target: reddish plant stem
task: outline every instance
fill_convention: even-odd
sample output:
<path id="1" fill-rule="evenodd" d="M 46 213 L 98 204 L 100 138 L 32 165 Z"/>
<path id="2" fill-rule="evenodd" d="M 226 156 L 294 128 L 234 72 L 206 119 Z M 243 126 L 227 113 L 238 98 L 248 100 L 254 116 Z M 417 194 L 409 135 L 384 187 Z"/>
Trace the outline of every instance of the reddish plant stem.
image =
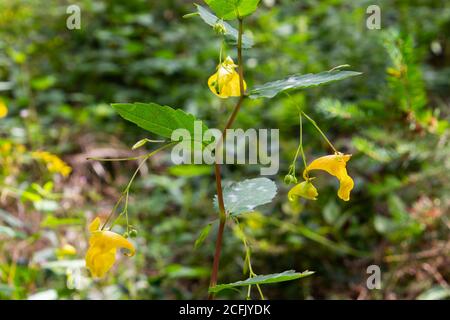
<path id="1" fill-rule="evenodd" d="M 221 177 L 221 165 L 216 161 L 215 166 L 215 175 L 220 221 L 216 242 L 215 251 L 210 282 L 210 287 L 214 287 L 217 283 L 221 250 L 222 246 L 224 229 L 227 217 L 223 197 Z M 237 49 L 238 55 L 238 69 L 240 81 L 240 96 L 222 132 L 220 139 L 217 144 L 216 149 L 216 156 L 221 152 L 222 144 L 226 137 L 227 130 L 232 126 L 240 109 L 245 96 L 245 92 L 243 76 L 242 46 L 243 20 L 239 19 L 239 29 Z M 214 299 L 214 294 L 209 292 L 208 299 Z"/>

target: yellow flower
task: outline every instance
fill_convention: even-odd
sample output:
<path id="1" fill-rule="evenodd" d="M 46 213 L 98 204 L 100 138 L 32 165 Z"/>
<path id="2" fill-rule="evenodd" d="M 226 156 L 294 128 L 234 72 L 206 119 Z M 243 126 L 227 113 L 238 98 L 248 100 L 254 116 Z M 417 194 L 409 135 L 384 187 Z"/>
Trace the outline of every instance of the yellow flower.
<path id="1" fill-rule="evenodd" d="M 0 99 L 0 119 L 6 117 L 8 113 L 8 109 L 5 103 Z"/>
<path id="2" fill-rule="evenodd" d="M 69 244 L 64 244 L 64 245 L 57 249 L 56 250 L 56 254 L 58 257 L 71 256 L 76 255 L 77 251 L 75 247 Z"/>
<path id="3" fill-rule="evenodd" d="M 70 166 L 68 165 L 62 160 L 57 156 L 48 152 L 44 151 L 35 151 L 31 153 L 34 159 L 43 161 L 46 165 L 49 172 L 55 173 L 59 173 L 63 176 L 66 177 L 70 174 L 72 170 Z"/>
<path id="4" fill-rule="evenodd" d="M 352 155 L 346 155 L 339 153 L 338 154 L 325 156 L 316 159 L 310 163 L 307 167 L 304 172 L 304 176 L 307 177 L 307 173 L 312 170 L 323 170 L 336 177 L 340 182 L 340 187 L 338 191 L 338 197 L 347 202 L 350 198 L 350 191 L 353 189 L 354 185 L 353 179 L 347 174 L 346 165 Z"/>
<path id="5" fill-rule="evenodd" d="M 4 155 L 10 154 L 11 150 L 13 145 L 9 142 L 4 142 L 0 144 L 0 153 L 2 153 Z"/>
<path id="6" fill-rule="evenodd" d="M 116 258 L 116 252 L 118 248 L 124 248 L 129 250 L 128 256 L 133 256 L 135 253 L 135 249 L 132 243 L 122 236 L 111 231 L 105 230 L 100 230 L 100 219 L 97 217 L 89 226 L 89 231 L 91 232 L 91 236 L 89 240 L 89 248 L 86 254 L 86 266 L 90 271 L 93 277 L 99 278 L 104 276 L 106 272 L 110 270 L 114 263 Z"/>
<path id="7" fill-rule="evenodd" d="M 299 197 L 301 197 L 312 200 L 316 200 L 316 198 L 318 195 L 317 189 L 314 186 L 309 180 L 300 183 L 291 188 L 288 194 L 288 199 L 291 201 L 295 201 Z"/>
<path id="8" fill-rule="evenodd" d="M 218 65 L 216 73 L 211 76 L 208 80 L 208 85 L 211 91 L 216 95 L 221 98 L 226 98 L 240 96 L 240 78 L 238 74 L 235 69 L 237 67 L 234 63 L 231 57 L 228 56 L 222 63 Z M 244 80 L 244 92 L 246 89 L 246 84 Z"/>

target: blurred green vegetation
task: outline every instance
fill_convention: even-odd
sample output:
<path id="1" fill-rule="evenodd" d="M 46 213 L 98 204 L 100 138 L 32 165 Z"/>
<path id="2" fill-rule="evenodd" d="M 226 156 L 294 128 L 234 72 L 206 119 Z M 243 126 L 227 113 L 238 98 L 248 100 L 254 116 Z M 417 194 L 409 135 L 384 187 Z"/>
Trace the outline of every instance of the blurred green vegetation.
<path id="1" fill-rule="evenodd" d="M 217 217 L 211 200 L 216 191 L 212 171 L 202 169 L 191 171 L 171 167 L 169 152 L 159 154 L 145 166 L 130 193 L 129 216 L 138 233 L 134 240 L 138 251 L 136 257 L 121 259 L 104 280 L 95 282 L 89 278 L 83 260 L 87 245 L 86 225 L 95 215 L 107 216 L 136 166 L 136 161 L 113 163 L 86 161 L 87 156 L 120 157 L 139 154 L 130 147 L 148 134 L 117 116 L 109 105 L 113 102 L 155 102 L 186 110 L 207 121 L 209 127 L 222 127 L 233 103 L 215 98 L 205 83 L 216 67 L 221 40 L 198 18 L 181 18 L 195 9 L 191 0 L 143 1 L 80 0 L 76 1 L 0 0 L 0 99 L 8 109 L 7 117 L 0 119 L 0 299 L 50 298 L 171 299 L 206 298 L 216 230 L 194 251 L 194 243 L 202 228 Z M 356 299 L 386 299 L 449 298 L 449 205 L 450 153 L 448 128 L 450 97 L 450 8 L 438 0 L 353 1 L 349 0 L 265 0 L 254 15 L 245 21 L 246 32 L 255 39 L 255 47 L 244 52 L 247 83 L 251 86 L 297 73 L 320 72 L 345 63 L 365 75 L 322 87 L 291 94 L 320 125 L 340 151 L 354 154 L 347 167 L 356 184 L 349 203 L 336 198 L 336 186 L 321 174 L 316 181 L 321 194 L 316 202 L 288 203 L 283 179 L 298 144 L 298 116 L 289 99 L 283 96 L 270 100 L 246 100 L 234 126 L 242 128 L 280 128 L 281 169 L 274 178 L 280 190 L 274 202 L 242 217 L 241 224 L 252 248 L 253 270 L 260 275 L 291 269 L 317 271 L 314 275 L 301 280 L 265 286 L 264 293 L 270 299 Z M 236 230 L 226 229 L 218 283 L 225 283 L 247 278 L 242 273 L 245 251 Z M 311 126 L 305 124 L 304 143 L 308 160 L 326 153 L 327 147 Z M 259 176 L 258 166 L 224 166 L 224 180 L 239 180 Z M 366 289 L 366 268 L 375 263 L 382 269 L 382 290 Z M 366 29 L 366 7 L 378 3 L 382 16 L 382 30 Z M 81 9 L 81 30 L 66 29 L 67 5 L 76 3 Z M 218 298 L 244 298 L 245 292 L 222 291 Z M 36 151 L 49 152 L 44 160 Z M 232 46 L 226 52 L 235 56 Z M 68 243 L 76 249 L 67 251 Z"/>

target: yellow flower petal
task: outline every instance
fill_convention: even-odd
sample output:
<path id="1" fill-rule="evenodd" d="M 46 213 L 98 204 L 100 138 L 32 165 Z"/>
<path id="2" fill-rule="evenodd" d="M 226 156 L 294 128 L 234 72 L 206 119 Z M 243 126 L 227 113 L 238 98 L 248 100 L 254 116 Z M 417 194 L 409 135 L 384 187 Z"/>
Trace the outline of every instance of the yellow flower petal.
<path id="1" fill-rule="evenodd" d="M 340 187 L 338 191 L 338 195 L 341 199 L 345 201 L 349 201 L 350 199 L 350 193 L 354 186 L 354 182 L 352 178 L 349 176 L 345 177 L 340 180 Z"/>
<path id="2" fill-rule="evenodd" d="M 211 91 L 217 96 L 221 98 L 226 98 L 240 96 L 240 79 L 239 74 L 235 71 L 236 66 L 231 58 L 232 57 L 227 57 L 217 68 L 217 72 L 211 76 L 208 80 L 208 85 Z M 244 80 L 244 92 L 246 89 L 246 84 Z"/>
<path id="3" fill-rule="evenodd" d="M 135 253 L 135 249 L 132 243 L 122 236 L 114 232 L 106 230 L 99 230 L 101 222 L 97 216 L 89 226 L 89 231 L 91 232 L 91 236 L 89 240 L 89 247 L 85 258 L 86 266 L 90 271 L 93 277 L 102 277 L 110 270 L 114 263 L 116 258 L 115 257 L 117 249 L 126 249 L 129 251 L 128 256 L 133 256 Z"/>
<path id="4" fill-rule="evenodd" d="M 5 103 L 1 100 L 0 101 L 0 118 L 2 118 L 6 117 L 8 113 L 8 109 Z"/>
<path id="5" fill-rule="evenodd" d="M 112 267 L 115 261 L 116 249 L 112 248 L 106 251 L 95 247 L 91 247 L 88 251 L 86 258 L 86 266 L 90 271 L 93 277 L 100 278 L 104 276 Z"/>
<path id="6" fill-rule="evenodd" d="M 127 249 L 130 252 L 126 255 L 128 256 L 133 256 L 135 253 L 135 249 L 132 243 L 121 235 L 111 231 L 102 231 L 102 240 L 106 246 L 110 246 L 110 247 Z"/>
<path id="7" fill-rule="evenodd" d="M 101 221 L 99 217 L 96 217 L 91 223 L 88 228 L 91 233 L 100 229 L 100 225 Z"/>
<path id="8" fill-rule="evenodd" d="M 340 187 L 338 191 L 338 197 L 347 202 L 350 198 L 350 191 L 353 189 L 354 185 L 353 179 L 348 175 L 346 168 L 346 164 L 351 157 L 351 155 L 335 154 L 321 157 L 315 160 L 308 165 L 304 172 L 304 176 L 306 176 L 306 173 L 312 170 L 323 170 L 336 177 L 340 182 Z"/>
<path id="9" fill-rule="evenodd" d="M 317 189 L 314 186 L 310 181 L 304 181 L 292 187 L 288 194 L 288 199 L 291 201 L 296 201 L 298 197 L 302 197 L 311 200 L 315 200 L 318 195 Z"/>

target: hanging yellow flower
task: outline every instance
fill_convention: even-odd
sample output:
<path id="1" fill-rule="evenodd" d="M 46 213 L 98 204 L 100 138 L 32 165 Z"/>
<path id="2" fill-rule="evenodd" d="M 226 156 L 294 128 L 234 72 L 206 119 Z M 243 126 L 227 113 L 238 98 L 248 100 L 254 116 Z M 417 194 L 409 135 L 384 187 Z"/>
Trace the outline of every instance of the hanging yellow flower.
<path id="1" fill-rule="evenodd" d="M 91 236 L 89 240 L 89 248 L 86 254 L 86 266 L 90 271 L 93 277 L 99 278 L 104 276 L 106 272 L 110 270 L 114 263 L 116 258 L 116 252 L 118 248 L 124 248 L 130 251 L 129 252 L 128 256 L 133 256 L 135 253 L 135 249 L 132 243 L 122 236 L 113 232 L 105 230 L 100 230 L 100 219 L 97 217 L 89 226 L 89 231 L 91 232 Z"/>
<path id="2" fill-rule="evenodd" d="M 0 99 L 0 119 L 6 117 L 8 113 L 8 109 L 5 103 Z"/>
<path id="3" fill-rule="evenodd" d="M 208 85 L 211 91 L 216 95 L 221 98 L 226 98 L 240 96 L 240 78 L 238 74 L 235 69 L 237 66 L 229 55 L 222 63 L 218 65 L 216 73 L 211 76 L 208 80 Z M 244 92 L 246 89 L 246 84 L 244 80 Z"/>
<path id="4" fill-rule="evenodd" d="M 347 202 L 350 198 L 350 191 L 353 189 L 354 185 L 353 179 L 347 174 L 346 165 L 352 155 L 346 155 L 339 153 L 338 154 L 325 156 L 316 159 L 309 164 L 304 172 L 305 179 L 309 171 L 314 170 L 323 170 L 334 176 L 338 179 L 340 183 L 340 187 L 338 191 L 338 197 Z"/>
<path id="5" fill-rule="evenodd" d="M 296 201 L 298 197 L 302 197 L 311 200 L 316 200 L 318 195 L 317 189 L 316 189 L 309 179 L 300 183 L 296 185 L 292 188 L 290 190 L 288 193 L 288 199 L 291 201 Z"/>

